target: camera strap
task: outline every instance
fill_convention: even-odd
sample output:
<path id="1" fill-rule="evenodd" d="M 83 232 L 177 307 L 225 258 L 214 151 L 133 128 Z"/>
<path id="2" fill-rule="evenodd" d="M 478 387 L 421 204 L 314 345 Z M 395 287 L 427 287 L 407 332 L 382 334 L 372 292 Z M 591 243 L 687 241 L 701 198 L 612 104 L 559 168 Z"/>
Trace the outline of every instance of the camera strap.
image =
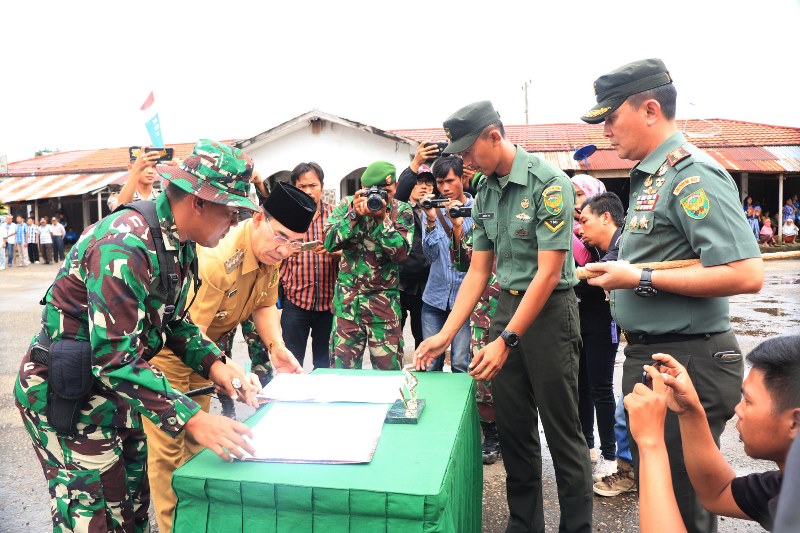
<path id="1" fill-rule="evenodd" d="M 443 214 L 443 209 L 437 208 L 436 210 L 437 216 L 449 240 L 452 238 L 452 227 L 448 224 L 446 219 Z"/>

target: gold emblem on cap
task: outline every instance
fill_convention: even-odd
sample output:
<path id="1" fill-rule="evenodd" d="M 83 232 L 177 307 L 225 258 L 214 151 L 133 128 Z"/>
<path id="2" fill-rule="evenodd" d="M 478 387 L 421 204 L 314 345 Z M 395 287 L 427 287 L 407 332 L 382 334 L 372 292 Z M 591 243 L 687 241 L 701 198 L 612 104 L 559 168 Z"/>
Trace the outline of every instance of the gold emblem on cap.
<path id="1" fill-rule="evenodd" d="M 607 112 L 607 111 L 611 109 L 610 107 L 604 107 L 600 108 L 588 111 L 584 116 L 584 117 L 589 118 L 593 118 L 603 114 Z"/>
<path id="2" fill-rule="evenodd" d="M 448 127 L 444 129 L 445 136 L 446 136 L 448 140 L 451 140 L 451 133 Z"/>
<path id="3" fill-rule="evenodd" d="M 530 202 L 529 198 L 525 197 L 527 198 L 523 198 L 520 205 L 521 205 L 521 208 L 526 209 L 530 206 Z"/>
<path id="4" fill-rule="evenodd" d="M 393 176 L 389 175 L 385 178 L 385 183 L 388 185 L 392 183 L 392 177 Z"/>

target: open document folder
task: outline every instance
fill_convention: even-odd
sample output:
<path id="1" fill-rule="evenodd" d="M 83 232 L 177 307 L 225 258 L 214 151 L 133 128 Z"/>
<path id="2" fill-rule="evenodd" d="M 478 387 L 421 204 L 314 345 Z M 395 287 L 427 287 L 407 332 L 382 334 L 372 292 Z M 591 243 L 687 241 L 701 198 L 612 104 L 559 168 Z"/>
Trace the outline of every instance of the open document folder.
<path id="1" fill-rule="evenodd" d="M 244 460 L 273 462 L 320 463 L 369 463 L 380 438 L 388 406 L 384 404 L 307 403 L 277 402 L 271 406 L 263 418 L 252 429 L 254 435 L 251 442 L 257 453 L 246 456 Z"/>
<path id="2" fill-rule="evenodd" d="M 391 404 L 396 400 L 400 399 L 400 390 L 404 383 L 403 375 L 387 376 L 346 376 L 334 374 L 298 374 L 278 373 L 257 397 L 271 401 L 294 402 L 343 402 Z"/>

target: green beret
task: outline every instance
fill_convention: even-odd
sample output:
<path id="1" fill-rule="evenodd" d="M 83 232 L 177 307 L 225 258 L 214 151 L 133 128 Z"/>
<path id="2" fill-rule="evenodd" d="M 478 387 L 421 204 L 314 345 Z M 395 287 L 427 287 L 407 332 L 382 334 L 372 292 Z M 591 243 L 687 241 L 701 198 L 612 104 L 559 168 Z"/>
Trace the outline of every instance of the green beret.
<path id="1" fill-rule="evenodd" d="M 396 181 L 396 167 L 391 163 L 384 161 L 378 161 L 369 165 L 365 170 L 361 178 L 361 182 L 363 186 L 368 187 L 375 185 L 381 186 L 390 185 Z"/>

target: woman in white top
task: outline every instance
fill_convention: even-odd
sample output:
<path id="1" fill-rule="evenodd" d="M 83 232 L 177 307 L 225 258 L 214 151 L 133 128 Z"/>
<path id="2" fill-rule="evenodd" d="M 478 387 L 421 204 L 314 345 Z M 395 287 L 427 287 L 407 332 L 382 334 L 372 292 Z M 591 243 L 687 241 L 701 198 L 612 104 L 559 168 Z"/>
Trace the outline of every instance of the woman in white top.
<path id="1" fill-rule="evenodd" d="M 47 223 L 47 218 L 41 218 L 38 228 L 39 230 L 39 244 L 41 259 L 44 260 L 45 264 L 50 264 L 53 260 L 53 242 L 51 232 L 52 226 Z"/>

